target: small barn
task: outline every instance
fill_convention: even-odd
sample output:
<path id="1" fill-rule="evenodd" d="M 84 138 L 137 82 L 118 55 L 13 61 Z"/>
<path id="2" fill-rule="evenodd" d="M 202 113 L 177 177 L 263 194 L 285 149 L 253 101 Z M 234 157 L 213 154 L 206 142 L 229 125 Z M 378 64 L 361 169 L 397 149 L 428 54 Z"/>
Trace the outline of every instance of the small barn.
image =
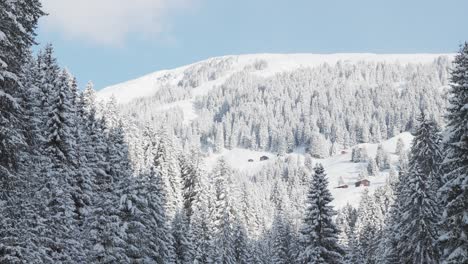
<path id="1" fill-rule="evenodd" d="M 348 188 L 348 185 L 347 184 L 341 185 L 340 185 L 335 188 L 344 188 L 342 189 L 347 188 Z"/>
<path id="2" fill-rule="evenodd" d="M 261 156 L 260 159 L 260 161 L 264 161 L 269 160 L 269 157 L 265 156 Z"/>
<path id="3" fill-rule="evenodd" d="M 363 179 L 358 181 L 355 184 L 356 187 L 364 186 L 368 186 L 370 185 L 370 181 L 366 179 Z"/>
<path id="4" fill-rule="evenodd" d="M 253 162 L 255 160 L 251 159 L 248 159 L 248 162 Z"/>

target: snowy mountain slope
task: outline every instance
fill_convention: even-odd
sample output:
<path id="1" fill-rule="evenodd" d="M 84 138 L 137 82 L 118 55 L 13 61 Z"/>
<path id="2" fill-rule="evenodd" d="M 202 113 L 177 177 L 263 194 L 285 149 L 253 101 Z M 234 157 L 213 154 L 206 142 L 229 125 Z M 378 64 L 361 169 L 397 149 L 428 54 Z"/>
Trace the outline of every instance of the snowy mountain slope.
<path id="1" fill-rule="evenodd" d="M 302 149 L 296 145 L 307 144 L 314 147 L 308 136 L 325 130 L 313 144 L 326 145 L 325 154 L 331 145 L 331 128 L 325 124 L 335 124 L 342 137 L 347 134 L 353 137 L 340 140 L 339 145 L 347 144 L 346 153 L 318 160 L 323 164 L 329 176 L 330 190 L 335 198 L 334 205 L 341 208 L 348 202 L 356 207 L 363 189 L 354 187 L 359 172 L 366 169 L 366 163 L 351 163 L 351 147 L 358 142 L 373 142 L 364 144 L 370 157 L 375 157 L 378 142 L 383 139 L 383 147 L 390 154 L 394 153 L 397 140 L 400 136 L 409 148 L 412 137 L 407 131 L 411 130 L 415 114 L 419 111 L 417 104 L 424 104 L 435 113 L 444 107 L 435 99 L 446 81 L 446 64 L 453 59 L 453 54 L 330 54 L 326 55 L 308 54 L 257 54 L 213 58 L 171 70 L 159 71 L 131 81 L 105 88 L 98 92 L 98 99 L 106 100 L 114 96 L 126 114 L 144 123 L 170 127 L 183 144 L 200 146 L 209 155 L 205 160 L 207 172 L 214 167 L 218 158 L 223 157 L 238 173 L 235 180 L 250 184 L 248 177 L 262 172 L 265 167 L 273 167 L 287 159 L 295 159 L 303 163 L 307 146 Z M 336 89 L 335 96 L 344 91 L 343 86 L 350 92 L 344 96 L 359 98 L 348 103 L 351 107 L 348 112 L 327 112 L 331 109 L 344 109 L 345 105 L 331 104 L 328 100 L 328 90 Z M 262 148 L 256 141 L 261 142 L 262 125 L 267 123 L 269 127 L 265 128 L 267 140 L 272 146 L 275 141 L 276 150 L 253 151 Z M 384 184 L 389 172 L 384 170 L 377 176 L 371 176 L 370 192 Z M 326 77 L 310 87 L 321 92 L 322 96 L 308 94 L 307 85 L 322 77 L 324 72 Z M 257 91 L 264 85 L 269 85 L 270 93 L 277 93 L 275 98 L 268 98 Z M 217 118 L 217 114 L 225 114 L 223 107 L 229 96 L 231 113 Z M 299 108 L 293 92 L 301 92 L 297 96 L 309 100 Z M 336 189 L 340 176 L 350 186 L 346 189 Z M 303 194 L 293 192 L 291 199 L 297 199 L 296 204 L 301 207 Z M 268 196 L 272 186 L 254 185 Z M 277 124 L 277 119 L 271 117 L 271 112 L 282 113 L 284 119 Z M 331 79 L 339 74 L 345 74 L 351 69 L 350 77 Z M 367 95 L 375 104 L 359 101 Z M 389 104 L 388 95 L 401 99 Z M 259 156 L 268 156 L 270 160 L 259 162 Z M 286 151 L 286 144 L 293 145 L 294 140 L 299 143 Z M 232 144 L 233 134 L 242 140 Z M 261 112 L 257 111 L 259 104 L 267 105 Z M 397 160 L 397 155 L 390 155 L 394 166 Z M 355 115 L 355 119 L 348 120 L 342 116 Z M 313 119 L 304 121 L 301 113 Z M 292 153 L 276 156 L 279 152 L 286 153 L 296 149 Z M 290 112 L 283 110 L 289 102 Z M 299 133 L 306 135 L 305 140 L 299 138 Z M 379 104 L 388 104 L 378 111 Z M 280 90 L 290 84 L 290 90 Z M 374 93 L 379 93 L 386 98 L 379 98 Z M 318 71 L 302 70 L 309 67 Z M 414 88 L 418 93 L 407 93 Z M 316 108 L 304 108 L 315 104 Z M 348 66 L 341 71 L 340 65 Z M 412 98 L 418 98 L 413 105 Z M 252 101 L 260 98 L 263 102 Z M 255 144 L 246 147 L 251 141 Z M 229 89 L 224 94 L 223 89 Z M 424 93 L 428 98 L 423 98 Z"/>
<path id="2" fill-rule="evenodd" d="M 354 184 L 357 181 L 359 172 L 366 169 L 367 163 L 355 163 L 351 162 L 351 149 L 347 149 L 345 154 L 340 154 L 324 159 L 314 159 L 314 162 L 319 162 L 323 164 L 326 170 L 329 181 L 329 188 L 334 198 L 332 204 L 338 208 L 345 206 L 348 203 L 357 208 L 360 196 L 364 188 L 368 188 L 371 193 L 379 187 L 383 186 L 389 174 L 388 170 L 381 172 L 376 176 L 369 176 L 368 179 L 372 182 L 369 187 L 355 187 Z M 244 176 L 251 176 L 278 161 L 282 161 L 289 158 L 299 159 L 299 163 L 304 164 L 304 153 L 300 150 L 282 157 L 278 157 L 272 153 L 235 148 L 231 150 L 225 149 L 219 153 L 211 155 L 205 159 L 205 166 L 208 171 L 214 167 L 217 159 L 223 157 L 231 167 L 243 173 Z M 397 142 L 400 137 L 403 141 L 406 149 L 410 148 L 413 137 L 410 133 L 406 132 L 382 142 L 383 149 L 390 154 L 392 165 L 395 166 L 398 161 L 398 157 L 395 153 Z M 376 155 L 378 144 L 367 144 L 360 144 L 355 147 L 366 147 L 369 157 L 375 157 Z M 344 181 L 349 187 L 345 189 L 336 188 L 341 176 Z M 264 161 L 259 160 L 261 156 L 267 156 L 270 160 Z M 249 162 L 248 159 L 253 159 L 253 162 Z"/>
<path id="3" fill-rule="evenodd" d="M 446 56 L 452 58 L 454 54 L 382 54 L 360 53 L 345 53 L 341 54 L 258 54 L 216 57 L 192 64 L 174 69 L 158 71 L 130 81 L 104 88 L 98 92 L 99 99 L 108 99 L 114 95 L 119 103 L 126 103 L 137 98 L 152 96 L 155 93 L 162 87 L 169 85 L 178 85 L 181 81 L 190 76 L 204 71 L 208 71 L 212 68 L 219 68 L 222 64 L 222 70 L 211 76 L 198 82 L 191 91 L 193 96 L 202 95 L 215 85 L 220 85 L 226 78 L 235 73 L 244 70 L 254 71 L 256 75 L 267 77 L 282 72 L 294 70 L 303 67 L 313 67 L 325 64 L 333 65 L 339 62 L 350 64 L 362 62 L 380 62 L 405 64 L 412 63 L 429 63 L 442 56 Z"/>

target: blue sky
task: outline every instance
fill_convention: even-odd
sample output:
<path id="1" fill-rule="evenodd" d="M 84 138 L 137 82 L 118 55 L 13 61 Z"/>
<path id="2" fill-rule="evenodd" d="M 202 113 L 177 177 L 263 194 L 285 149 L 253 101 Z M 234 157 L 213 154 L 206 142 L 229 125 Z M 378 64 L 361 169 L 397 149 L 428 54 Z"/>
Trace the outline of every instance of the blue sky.
<path id="1" fill-rule="evenodd" d="M 51 14 L 40 22 L 37 39 L 41 45 L 50 42 L 54 45 L 60 63 L 68 68 L 78 79 L 81 87 L 89 80 L 93 81 L 97 89 L 113 84 L 132 79 L 157 70 L 172 68 L 215 56 L 252 53 L 326 53 L 349 52 L 400 53 L 452 53 L 458 51 L 458 45 L 468 39 L 468 0 L 394 0 L 390 1 L 380 0 L 217 0 L 71 0 L 43 0 L 45 9 Z"/>

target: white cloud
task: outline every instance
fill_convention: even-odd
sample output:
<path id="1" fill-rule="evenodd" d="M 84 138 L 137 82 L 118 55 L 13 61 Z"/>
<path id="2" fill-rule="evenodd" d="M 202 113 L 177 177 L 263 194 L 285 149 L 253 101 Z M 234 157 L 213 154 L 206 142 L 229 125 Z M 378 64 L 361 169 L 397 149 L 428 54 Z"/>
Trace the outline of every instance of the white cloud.
<path id="1" fill-rule="evenodd" d="M 49 14 L 44 20 L 43 25 L 46 29 L 60 32 L 66 35 L 67 37 L 83 39 L 101 44 L 118 45 L 123 44 L 127 37 L 131 34 L 139 34 L 151 37 L 158 35 L 166 29 L 167 25 L 166 21 L 169 14 L 173 9 L 189 7 L 193 0 L 42 0 L 44 10 Z"/>

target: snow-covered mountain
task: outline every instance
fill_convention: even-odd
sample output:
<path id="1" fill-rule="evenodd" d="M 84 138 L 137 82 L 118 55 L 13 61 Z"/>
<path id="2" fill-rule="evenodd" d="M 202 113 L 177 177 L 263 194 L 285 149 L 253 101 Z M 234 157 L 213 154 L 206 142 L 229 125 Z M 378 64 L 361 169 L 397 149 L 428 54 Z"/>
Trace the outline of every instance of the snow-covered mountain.
<path id="1" fill-rule="evenodd" d="M 231 166 L 245 176 L 245 180 L 262 171 L 266 164 L 296 159 L 302 164 L 306 153 L 315 154 L 314 160 L 323 163 L 329 175 L 331 188 L 335 188 L 340 177 L 349 185 L 349 189 L 331 189 L 336 200 L 334 204 L 340 207 L 348 203 L 357 205 L 362 189 L 353 186 L 365 164 L 351 162 L 351 148 L 366 145 L 371 159 L 375 156 L 378 143 L 383 142 L 384 149 L 389 153 L 394 167 L 398 159 L 394 154 L 397 138 L 402 138 L 409 148 L 412 136 L 407 131 L 411 129 L 420 108 L 424 107 L 437 117 L 443 107 L 433 94 L 442 92 L 447 83 L 447 72 L 453 54 L 262 54 L 216 57 L 171 70 L 158 71 L 134 80 L 104 88 L 98 92 L 98 98 L 105 100 L 115 97 L 123 112 L 145 123 L 168 126 L 181 141 L 201 147 L 209 154 L 205 160 L 207 171 L 213 167 L 217 158 L 223 156 Z M 370 191 L 384 184 L 389 171 L 387 170 L 371 180 Z M 275 125 L 276 118 L 269 113 L 276 111 L 272 104 L 280 104 L 283 121 Z M 298 103 L 305 98 L 305 106 L 314 105 L 314 97 L 320 97 L 325 94 L 327 99 L 308 110 Z M 348 102 L 343 99 L 331 98 L 347 92 L 358 99 Z M 266 141 L 267 146 L 262 146 L 261 131 L 267 131 Z M 257 161 L 262 154 L 271 158 L 266 162 Z M 264 97 L 265 90 L 275 95 L 273 99 Z M 233 133 L 239 126 L 246 127 L 245 132 Z M 255 109 L 258 104 L 264 104 L 266 109 Z M 310 150 L 323 148 L 325 154 Z M 300 91 L 299 95 L 291 95 L 291 91 Z M 343 101 L 336 105 L 329 100 Z M 283 107 L 291 101 L 288 111 Z M 356 116 L 348 120 L 350 112 Z M 327 108 L 342 109 L 335 112 Z M 365 101 L 375 101 L 367 106 Z M 243 115 L 238 123 L 234 120 Z M 292 133 L 286 133 L 290 126 Z M 331 137 L 336 133 L 344 135 Z M 286 129 L 284 122 L 290 123 Z M 247 162 L 250 157 L 255 162 Z M 283 87 L 291 90 L 282 91 Z M 236 137 L 233 144 L 232 135 Z"/>
<path id="2" fill-rule="evenodd" d="M 197 84 L 192 91 L 193 96 L 205 94 L 209 89 L 216 85 L 220 85 L 227 78 L 237 72 L 247 70 L 251 71 L 256 75 L 266 77 L 279 73 L 292 71 L 300 68 L 320 66 L 324 64 L 334 65 L 339 62 L 345 64 L 355 64 L 363 62 L 406 64 L 428 64 L 441 57 L 453 58 L 454 54 L 383 54 L 361 53 L 341 53 L 337 54 L 261 54 L 235 55 L 212 58 L 174 69 L 157 71 L 146 75 L 136 79 L 106 87 L 100 90 L 98 94 L 99 98 L 108 99 L 114 95 L 119 103 L 126 103 L 137 98 L 153 96 L 161 87 L 169 85 L 176 85 L 180 82 L 188 79 L 198 74 L 205 74 L 197 79 Z"/>

